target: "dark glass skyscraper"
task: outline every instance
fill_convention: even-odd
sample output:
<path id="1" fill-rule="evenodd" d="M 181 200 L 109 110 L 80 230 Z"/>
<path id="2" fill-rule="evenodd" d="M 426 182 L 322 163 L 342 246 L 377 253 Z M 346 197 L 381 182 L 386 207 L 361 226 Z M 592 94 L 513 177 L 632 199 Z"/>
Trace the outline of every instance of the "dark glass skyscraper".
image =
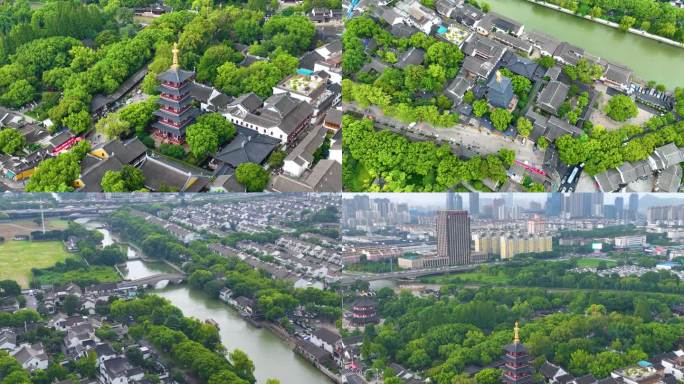
<path id="1" fill-rule="evenodd" d="M 629 198 L 629 214 L 631 219 L 635 219 L 638 217 L 639 203 L 639 198 L 638 194 L 634 193 L 632 193 Z"/>
<path id="2" fill-rule="evenodd" d="M 469 196 L 469 212 L 470 216 L 479 216 L 480 212 L 479 201 L 479 195 L 476 193 L 470 193 Z"/>
<path id="3" fill-rule="evenodd" d="M 449 265 L 463 265 L 471 263 L 470 242 L 471 238 L 470 227 L 470 220 L 467 211 L 457 210 L 445 210 L 438 212 L 436 223 L 437 243 L 437 253 L 438 257 L 447 258 Z"/>
<path id="4" fill-rule="evenodd" d="M 449 190 L 447 194 L 447 200 L 446 209 L 449 210 L 462 210 L 463 208 L 463 200 L 459 193 L 455 193 L 451 190 Z"/>

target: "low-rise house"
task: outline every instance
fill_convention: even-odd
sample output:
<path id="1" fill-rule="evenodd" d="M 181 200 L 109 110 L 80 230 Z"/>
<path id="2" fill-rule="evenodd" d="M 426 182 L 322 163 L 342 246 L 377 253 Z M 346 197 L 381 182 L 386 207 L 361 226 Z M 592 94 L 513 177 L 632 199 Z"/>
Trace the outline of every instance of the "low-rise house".
<path id="1" fill-rule="evenodd" d="M 300 178 L 293 178 L 289 176 L 280 174 L 274 177 L 271 185 L 269 189 L 274 192 L 337 192 L 341 190 L 341 164 L 334 160 L 330 159 L 321 159 L 310 171 L 304 172 Z"/>
<path id="2" fill-rule="evenodd" d="M 570 44 L 565 42 L 561 43 L 553 54 L 554 59 L 566 65 L 575 65 L 578 61 L 584 57 L 584 49 Z"/>
<path id="3" fill-rule="evenodd" d="M 652 359 L 648 360 L 655 365 L 661 365 L 663 368 L 663 372 L 668 375 L 672 375 L 677 381 L 684 381 L 684 351 L 680 350 L 666 353 L 657 356 Z"/>
<path id="4" fill-rule="evenodd" d="M 17 348 L 17 344 L 16 333 L 10 329 L 5 329 L 0 331 L 0 350 L 11 351 Z"/>
<path id="5" fill-rule="evenodd" d="M 67 333 L 63 340 L 63 350 L 65 354 L 73 356 L 81 355 L 85 350 L 96 345 L 100 340 L 95 334 L 95 330 L 91 324 L 87 323 L 83 323 L 67 329 Z"/>
<path id="6" fill-rule="evenodd" d="M 234 299 L 235 306 L 242 312 L 250 316 L 255 315 L 256 309 L 254 301 L 246 297 L 242 296 L 238 296 L 238 297 Z"/>
<path id="7" fill-rule="evenodd" d="M 553 37 L 540 32 L 534 31 L 530 31 L 525 34 L 524 38 L 530 42 L 531 42 L 534 47 L 539 50 L 542 56 L 553 56 L 556 51 L 561 44 L 561 41 Z"/>
<path id="8" fill-rule="evenodd" d="M 221 193 L 232 192 L 236 192 L 241 193 L 246 192 L 246 187 L 238 182 L 234 174 L 224 174 L 216 177 L 213 182 L 209 185 L 210 192 L 217 192 Z"/>
<path id="9" fill-rule="evenodd" d="M 475 28 L 477 32 L 484 35 L 488 35 L 493 32 L 501 32 L 519 37 L 524 31 L 524 25 L 514 20 L 494 12 L 489 12 L 482 17 L 475 25 Z"/>
<path id="10" fill-rule="evenodd" d="M 565 100 L 569 92 L 570 87 L 560 81 L 550 81 L 542 91 L 538 98 L 537 103 L 541 109 L 553 115 L 557 115 L 561 105 Z"/>
<path id="11" fill-rule="evenodd" d="M 495 65 L 490 61 L 477 57 L 471 56 L 467 56 L 462 63 L 462 74 L 471 78 L 475 78 L 477 79 L 484 80 L 488 79 L 495 67 Z"/>
<path id="12" fill-rule="evenodd" d="M 31 372 L 38 369 L 47 369 L 49 361 L 41 342 L 36 344 L 22 344 L 10 353 L 19 363 L 22 367 L 22 368 Z"/>
<path id="13" fill-rule="evenodd" d="M 310 340 L 312 344 L 316 345 L 318 347 L 323 349 L 329 353 L 333 355 L 335 348 L 336 344 L 341 340 L 341 336 L 335 332 L 332 331 L 326 328 L 320 328 L 313 333 Z"/>
<path id="14" fill-rule="evenodd" d="M 670 143 L 663 146 L 659 147 L 655 149 L 652 157 L 655 162 L 657 169 L 663 169 L 668 168 L 674 165 L 677 165 L 684 161 L 684 155 L 680 149 L 673 143 Z"/>
<path id="15" fill-rule="evenodd" d="M 674 193 L 679 191 L 681 185 L 682 175 L 682 169 L 680 165 L 675 165 L 665 169 L 658 174 L 656 180 L 656 184 L 654 190 L 656 192 L 665 192 Z"/>
<path id="16" fill-rule="evenodd" d="M 219 299 L 225 302 L 227 302 L 232 298 L 233 292 L 228 288 L 223 288 L 222 290 L 221 288 L 219 295 Z"/>
<path id="17" fill-rule="evenodd" d="M 241 96 L 228 106 L 224 116 L 235 125 L 241 126 L 278 139 L 283 143 L 292 142 L 299 133 L 308 125 L 314 111 L 312 106 L 308 103 L 285 94 L 274 95 L 262 102 L 260 98 L 251 92 Z"/>
<path id="18" fill-rule="evenodd" d="M 331 144 L 330 146 L 328 159 L 336 162 L 342 165 L 342 130 L 338 130 L 331 139 Z"/>
<path id="19" fill-rule="evenodd" d="M 316 366 L 322 364 L 331 359 L 331 354 L 327 351 L 321 348 L 306 340 L 301 340 L 297 339 L 296 342 L 295 351 L 311 362 Z"/>
<path id="20" fill-rule="evenodd" d="M 604 82 L 608 86 L 615 89 L 623 92 L 627 92 L 630 88 L 633 71 L 626 67 L 610 63 L 608 63 L 604 72 L 600 80 Z"/>
<path id="21" fill-rule="evenodd" d="M 301 176 L 305 171 L 311 167 L 314 161 L 314 154 L 319 147 L 323 144 L 326 139 L 327 129 L 320 127 L 312 130 L 287 156 L 284 161 L 283 167 L 283 171 L 289 175 L 297 178 Z"/>
<path id="22" fill-rule="evenodd" d="M 262 164 L 274 150 L 276 150 L 281 144 L 280 140 L 271 137 L 266 135 L 260 134 L 255 131 L 243 128 L 238 128 L 238 134 L 215 155 L 210 164 L 211 168 L 215 169 L 214 173 L 218 175 L 233 174 L 235 169 L 241 164 L 249 162 L 257 164 Z"/>
<path id="23" fill-rule="evenodd" d="M 538 78 L 542 78 L 545 72 L 544 68 L 532 60 L 518 55 L 512 52 L 507 52 L 502 59 L 505 68 L 506 68 L 515 74 L 523 76 L 534 81 Z"/>
<path id="24" fill-rule="evenodd" d="M 450 17 L 460 23 L 470 28 L 474 28 L 478 21 L 483 18 L 485 14 L 479 9 L 475 7 L 470 4 L 465 3 L 456 8 L 454 12 L 451 13 Z"/>
<path id="25" fill-rule="evenodd" d="M 441 18 L 431 9 L 425 6 L 418 0 L 401 0 L 395 5 L 395 9 L 400 16 L 402 16 L 405 23 L 414 27 L 429 35 L 435 27 L 441 24 Z"/>
<path id="26" fill-rule="evenodd" d="M 545 379 L 548 384 L 554 384 L 558 383 L 557 379 L 562 376 L 567 375 L 567 372 L 562 368 L 547 361 L 546 360 L 539 369 L 539 371 Z"/>
<path id="27" fill-rule="evenodd" d="M 445 96 L 452 100 L 454 103 L 454 105 L 459 105 L 463 102 L 463 98 L 466 92 L 473 87 L 473 82 L 464 76 L 459 75 L 447 86 L 444 92 Z"/>
<path id="28" fill-rule="evenodd" d="M 528 55 L 532 53 L 533 47 L 531 43 L 509 34 L 504 33 L 496 31 L 491 35 L 492 39 L 493 39 Z"/>
<path id="29" fill-rule="evenodd" d="M 323 122 L 323 127 L 333 132 L 337 132 L 341 129 L 342 125 L 342 111 L 338 109 L 331 109 L 327 112 Z"/>
<path id="30" fill-rule="evenodd" d="M 200 109 L 205 112 L 217 112 L 225 109 L 230 102 L 233 101 L 233 98 L 219 91 L 213 87 L 208 86 L 197 83 L 193 83 L 193 86 L 190 92 L 192 98 L 200 103 Z"/>
<path id="31" fill-rule="evenodd" d="M 425 52 L 424 50 L 419 48 L 411 47 L 399 56 L 396 64 L 394 64 L 395 67 L 403 69 L 410 65 L 420 65 L 423 63 Z"/>
<path id="32" fill-rule="evenodd" d="M 99 378 L 102 384 L 127 384 L 139 381 L 143 379 L 145 373 L 144 370 L 138 367 L 134 367 L 126 357 L 117 357 L 104 361 L 100 366 Z"/>
<path id="33" fill-rule="evenodd" d="M 142 172 L 145 179 L 145 188 L 151 191 L 166 192 L 200 192 L 205 190 L 210 182 L 210 178 L 207 171 L 161 157 L 147 155 L 143 160 L 139 168 Z"/>
<path id="34" fill-rule="evenodd" d="M 97 357 L 97 367 L 100 367 L 105 361 L 110 360 L 117 357 L 117 354 L 109 343 L 102 343 L 96 345 L 92 350 L 94 351 Z"/>

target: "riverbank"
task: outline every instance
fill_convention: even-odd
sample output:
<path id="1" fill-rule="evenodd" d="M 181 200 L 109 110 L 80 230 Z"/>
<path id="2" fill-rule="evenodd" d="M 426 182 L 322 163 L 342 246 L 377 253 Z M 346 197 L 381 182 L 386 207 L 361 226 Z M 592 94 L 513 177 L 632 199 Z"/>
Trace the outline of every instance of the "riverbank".
<path id="1" fill-rule="evenodd" d="M 594 18 L 589 15 L 579 15 L 568 9 L 544 1 L 536 0 L 525 0 L 528 2 L 543 6 L 557 11 L 597 23 L 617 29 L 622 30 L 618 23 L 599 18 Z M 652 34 L 642 30 L 634 28 L 629 28 L 627 32 L 663 43 L 680 48 L 684 48 L 684 44 L 661 36 Z"/>
<path id="2" fill-rule="evenodd" d="M 510 18 L 524 25 L 526 31 L 537 31 L 581 48 L 592 56 L 597 56 L 606 61 L 626 66 L 634 71 L 633 79 L 642 79 L 664 85 L 671 90 L 677 87 L 684 87 L 684 72 L 676 69 L 684 67 L 684 56 L 682 48 L 649 38 L 639 38 L 640 34 L 627 33 L 605 24 L 581 17 L 571 17 L 555 8 L 544 6 L 537 0 L 486 0 L 493 11 Z"/>

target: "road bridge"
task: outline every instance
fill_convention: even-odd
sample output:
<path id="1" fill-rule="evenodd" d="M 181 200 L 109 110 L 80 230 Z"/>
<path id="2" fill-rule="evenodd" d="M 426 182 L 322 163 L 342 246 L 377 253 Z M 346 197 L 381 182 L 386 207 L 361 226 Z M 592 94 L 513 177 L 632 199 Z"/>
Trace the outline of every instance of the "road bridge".
<path id="1" fill-rule="evenodd" d="M 179 284 L 186 280 L 186 274 L 170 273 L 162 273 L 134 280 L 124 281 L 119 284 L 119 288 L 124 288 L 139 287 L 137 288 L 155 287 L 161 283 L 165 282 L 169 284 Z"/>

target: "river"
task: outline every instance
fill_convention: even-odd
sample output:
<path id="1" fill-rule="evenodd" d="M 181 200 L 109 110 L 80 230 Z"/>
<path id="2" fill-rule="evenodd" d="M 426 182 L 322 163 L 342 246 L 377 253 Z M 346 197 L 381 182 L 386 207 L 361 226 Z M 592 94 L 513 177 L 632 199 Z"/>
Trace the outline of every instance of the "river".
<path id="1" fill-rule="evenodd" d="M 566 14 L 521 0 L 484 0 L 491 5 L 492 10 L 525 24 L 526 30 L 535 30 L 543 32 L 578 46 L 595 55 L 616 63 L 621 63 L 633 69 L 637 77 L 646 80 L 652 80 L 663 84 L 672 89 L 677 86 L 684 87 L 684 49 L 672 46 L 596 23 Z"/>
<path id="2" fill-rule="evenodd" d="M 201 320 L 212 319 L 219 323 L 221 340 L 228 351 L 238 348 L 246 352 L 255 364 L 255 375 L 258 383 L 265 383 L 268 378 L 276 378 L 283 384 L 321 384 L 330 383 L 329 379 L 304 359 L 295 354 L 285 343 L 267 329 L 258 329 L 250 325 L 245 321 L 231 308 L 221 301 L 208 298 L 204 293 L 192 289 L 186 285 L 172 286 L 153 292 L 171 301 L 173 305 L 181 309 L 186 316 L 194 317 Z M 126 278 L 137 279 L 165 272 L 172 272 L 171 268 L 163 263 L 153 263 L 140 260 L 131 260 L 126 263 Z M 92 221 L 80 222 L 90 229 L 96 229 L 104 235 L 102 243 L 106 246 L 114 243 L 119 240 L 98 222 Z M 137 256 L 135 249 L 128 247 L 128 256 L 133 257 Z"/>

